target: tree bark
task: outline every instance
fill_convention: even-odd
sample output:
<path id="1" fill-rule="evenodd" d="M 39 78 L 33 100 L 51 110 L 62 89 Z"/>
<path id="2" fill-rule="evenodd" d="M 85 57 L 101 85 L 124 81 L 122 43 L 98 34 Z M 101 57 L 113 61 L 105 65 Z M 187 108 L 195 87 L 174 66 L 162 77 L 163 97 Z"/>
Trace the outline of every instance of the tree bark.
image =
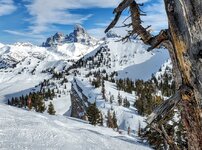
<path id="1" fill-rule="evenodd" d="M 202 123 L 201 112 L 202 90 L 202 16 L 202 4 L 201 0 L 164 0 L 167 14 L 169 22 L 169 29 L 171 36 L 171 41 L 173 45 L 174 49 L 174 54 L 176 59 L 173 63 L 174 66 L 177 66 L 180 71 L 180 76 L 175 78 L 182 78 L 182 85 L 185 85 L 191 89 L 191 91 L 182 93 L 181 95 L 181 99 L 180 105 L 182 109 L 181 114 L 183 124 L 187 132 L 188 144 L 188 149 L 198 150 L 202 149 Z"/>
<path id="2" fill-rule="evenodd" d="M 162 30 L 157 36 L 152 36 L 149 31 L 141 25 L 142 22 L 140 17 L 141 15 L 141 11 L 138 5 L 135 0 L 123 0 L 121 4 L 114 10 L 115 15 L 116 14 L 115 18 L 105 31 L 106 32 L 115 26 L 121 15 L 122 11 L 128 7 L 130 8 L 131 18 L 132 31 L 130 31 L 130 36 L 135 34 L 141 37 L 142 41 L 146 44 L 150 46 L 149 51 L 155 48 L 160 48 L 158 47 L 163 46 L 169 50 L 171 59 L 173 64 L 174 76 L 176 83 L 177 92 L 174 96 L 155 110 L 149 118 L 149 122 L 151 123 L 160 119 L 161 119 L 171 110 L 178 104 L 181 106 L 181 117 L 185 128 L 187 132 L 188 145 L 188 149 L 192 150 L 198 150 L 202 149 L 202 108 L 201 110 L 202 102 L 202 0 L 164 0 L 167 14 L 168 18 L 169 28 L 168 30 Z"/>

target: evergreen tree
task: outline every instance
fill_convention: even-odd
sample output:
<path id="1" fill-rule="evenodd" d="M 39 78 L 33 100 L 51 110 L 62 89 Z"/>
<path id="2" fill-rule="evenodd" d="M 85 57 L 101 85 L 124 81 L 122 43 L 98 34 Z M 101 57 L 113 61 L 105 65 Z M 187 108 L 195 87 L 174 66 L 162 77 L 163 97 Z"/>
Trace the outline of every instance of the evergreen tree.
<path id="1" fill-rule="evenodd" d="M 131 129 L 129 125 L 128 130 L 128 135 L 130 135 Z"/>
<path id="2" fill-rule="evenodd" d="M 112 95 L 110 95 L 110 103 L 112 104 L 114 100 L 114 96 Z"/>
<path id="3" fill-rule="evenodd" d="M 11 101 L 11 105 L 14 106 L 14 102 L 15 102 L 14 98 L 12 97 Z"/>
<path id="4" fill-rule="evenodd" d="M 108 110 L 107 117 L 107 127 L 112 128 L 114 128 L 113 123 L 112 117 L 110 111 L 111 110 Z"/>
<path id="5" fill-rule="evenodd" d="M 107 101 L 105 94 L 106 94 L 105 85 L 104 84 L 104 80 L 102 78 L 101 88 L 102 98 L 106 100 L 104 101 Z"/>
<path id="6" fill-rule="evenodd" d="M 14 106 L 18 106 L 18 102 L 19 104 L 18 100 L 18 99 L 19 98 L 15 97 L 14 102 Z"/>
<path id="7" fill-rule="evenodd" d="M 8 100 L 7 104 L 10 105 L 11 105 L 11 103 L 9 99 Z"/>
<path id="8" fill-rule="evenodd" d="M 139 121 L 138 130 L 138 135 L 140 138 L 141 134 L 141 129 L 142 131 L 141 127 L 141 123 Z"/>
<path id="9" fill-rule="evenodd" d="M 129 107 L 129 103 L 130 104 L 127 99 L 127 97 L 125 97 L 123 101 L 123 106 L 125 107 Z"/>
<path id="10" fill-rule="evenodd" d="M 103 127 L 103 116 L 101 112 L 100 113 L 100 123 L 99 121 L 101 127 L 102 125 Z"/>
<path id="11" fill-rule="evenodd" d="M 96 107 L 96 103 L 94 102 L 93 104 L 88 107 L 87 112 L 88 119 L 90 124 L 95 125 L 97 125 L 100 121 L 100 117 L 101 119 L 100 114 L 100 112 L 98 108 Z"/>
<path id="12" fill-rule="evenodd" d="M 37 110 L 35 111 L 42 113 L 46 110 L 45 104 L 41 96 L 39 96 L 39 98 L 37 102 Z"/>
<path id="13" fill-rule="evenodd" d="M 21 108 L 23 107 L 22 102 L 22 97 L 20 97 L 18 101 L 18 107 Z"/>
<path id="14" fill-rule="evenodd" d="M 52 96 L 51 91 L 48 87 L 47 98 L 48 99 L 49 97 L 52 101 L 52 97 L 51 94 Z"/>
<path id="15" fill-rule="evenodd" d="M 118 95 L 117 99 L 118 97 L 118 103 L 120 107 L 122 104 L 122 98 L 120 94 L 120 93 L 119 91 Z"/>
<path id="16" fill-rule="evenodd" d="M 93 87 L 94 85 L 96 89 L 97 88 L 101 86 L 101 78 L 99 74 L 98 75 L 96 74 L 93 75 L 96 76 L 96 79 L 93 79 L 92 83 Z"/>
<path id="17" fill-rule="evenodd" d="M 117 123 L 117 120 L 116 115 L 114 110 L 112 120 L 113 124 L 113 128 L 117 128 L 118 127 Z"/>
<path id="18" fill-rule="evenodd" d="M 48 111 L 47 112 L 51 115 L 55 115 L 56 111 L 54 110 L 54 106 L 51 101 L 50 104 L 48 106 Z"/>
<path id="19" fill-rule="evenodd" d="M 52 89 L 51 96 L 50 100 L 51 98 L 52 100 L 55 96 L 55 92 L 54 89 Z"/>

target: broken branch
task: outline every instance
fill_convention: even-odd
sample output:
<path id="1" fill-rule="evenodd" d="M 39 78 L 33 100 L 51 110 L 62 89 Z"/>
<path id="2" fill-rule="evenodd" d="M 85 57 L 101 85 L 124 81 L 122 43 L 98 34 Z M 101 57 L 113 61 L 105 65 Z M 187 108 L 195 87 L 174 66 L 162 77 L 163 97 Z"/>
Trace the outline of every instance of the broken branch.
<path id="1" fill-rule="evenodd" d="M 184 85 L 182 85 L 178 91 L 177 89 L 177 91 L 174 96 L 173 96 L 167 100 L 166 100 L 158 107 L 149 115 L 146 121 L 148 124 L 152 124 L 153 122 L 157 122 L 161 120 L 166 117 L 167 114 L 169 114 L 181 100 L 186 100 L 191 97 L 193 92 L 191 87 Z"/>
<path id="2" fill-rule="evenodd" d="M 120 3 L 118 7 L 114 9 L 113 13 L 117 13 L 116 14 L 114 19 L 105 31 L 105 34 L 107 32 L 115 26 L 119 19 L 124 9 L 125 10 L 128 6 L 129 8 L 129 5 L 134 1 L 132 0 L 124 0 L 124 1 Z"/>
<path id="3" fill-rule="evenodd" d="M 142 21 L 140 17 L 142 15 L 144 15 L 140 13 L 142 12 L 139 6 L 141 6 L 141 5 L 136 3 L 136 1 L 132 0 L 124 0 L 123 2 L 119 4 L 119 5 L 114 11 L 114 13 L 116 13 L 114 20 L 111 23 L 107 28 L 105 31 L 105 33 L 107 32 L 115 26 L 119 19 L 122 13 L 122 11 L 128 7 L 130 8 L 131 17 L 132 25 L 132 33 L 134 34 L 130 34 L 126 36 L 128 38 L 133 35 L 135 34 L 140 36 L 142 40 L 146 45 L 150 45 L 149 49 L 147 50 L 149 51 L 153 50 L 155 48 L 159 48 L 162 44 L 164 42 L 170 39 L 169 37 L 168 30 L 162 30 L 158 35 L 154 36 L 152 36 L 150 32 L 145 28 L 141 25 Z"/>

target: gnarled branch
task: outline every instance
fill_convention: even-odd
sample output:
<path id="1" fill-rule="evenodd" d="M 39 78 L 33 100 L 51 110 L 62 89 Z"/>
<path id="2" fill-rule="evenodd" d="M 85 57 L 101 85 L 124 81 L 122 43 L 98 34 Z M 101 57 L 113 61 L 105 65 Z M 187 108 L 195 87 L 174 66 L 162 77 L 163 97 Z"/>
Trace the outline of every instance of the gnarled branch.
<path id="1" fill-rule="evenodd" d="M 115 26 L 119 19 L 121 15 L 122 11 L 128 7 L 130 8 L 131 17 L 132 25 L 132 29 L 131 33 L 134 33 L 129 36 L 126 36 L 124 39 L 124 40 L 135 34 L 141 37 L 141 39 L 145 44 L 150 45 L 150 48 L 147 50 L 149 51 L 153 50 L 155 48 L 159 48 L 161 44 L 165 41 L 170 40 L 168 30 L 162 30 L 158 35 L 154 36 L 152 36 L 150 32 L 146 29 L 148 28 L 144 28 L 141 23 L 142 23 L 140 16 L 142 16 L 140 7 L 139 6 L 141 5 L 137 4 L 134 0 L 124 0 L 114 11 L 114 13 L 116 13 L 114 20 L 111 23 L 107 28 L 105 31 L 106 32 L 107 32 Z"/>
<path id="2" fill-rule="evenodd" d="M 119 19 L 123 11 L 128 7 L 129 7 L 129 5 L 134 1 L 132 0 L 122 0 L 124 1 L 120 3 L 118 7 L 114 9 L 113 13 L 117 13 L 116 14 L 114 19 L 105 31 L 105 34 L 107 32 L 115 26 Z"/>

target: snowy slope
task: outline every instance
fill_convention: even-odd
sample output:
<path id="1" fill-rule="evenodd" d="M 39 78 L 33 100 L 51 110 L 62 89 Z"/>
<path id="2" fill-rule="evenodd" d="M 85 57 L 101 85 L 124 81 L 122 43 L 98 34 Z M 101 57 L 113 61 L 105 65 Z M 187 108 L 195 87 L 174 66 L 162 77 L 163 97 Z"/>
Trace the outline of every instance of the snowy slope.
<path id="1" fill-rule="evenodd" d="M 122 91 L 118 91 L 116 85 L 113 83 L 106 81 L 105 82 L 105 87 L 106 93 L 105 95 L 108 100 L 108 102 L 107 102 L 102 98 L 101 91 L 101 87 L 99 88 L 95 88 L 89 83 L 88 79 L 86 79 L 82 77 L 78 77 L 74 79 L 75 81 L 73 82 L 74 88 L 77 92 L 79 95 L 81 99 L 82 97 L 80 91 L 75 84 L 75 83 L 82 89 L 82 93 L 87 97 L 89 102 L 92 103 L 96 102 L 96 105 L 105 117 L 107 114 L 108 110 L 114 111 L 116 114 L 117 119 L 117 123 L 120 129 L 127 131 L 129 126 L 130 127 L 133 133 L 137 136 L 139 124 L 143 129 L 146 125 L 145 121 L 145 117 L 140 116 L 137 112 L 133 105 L 136 99 L 135 98 L 135 94 L 125 93 L 127 92 Z M 118 105 L 118 101 L 117 97 L 119 92 L 123 99 L 125 98 L 129 101 L 131 106 L 128 108 L 123 107 Z M 114 95 L 114 100 L 112 104 L 109 102 L 110 96 L 110 95 Z"/>
<path id="2" fill-rule="evenodd" d="M 137 139 L 123 135 L 121 135 L 111 129 L 100 127 L 95 127 L 85 122 L 71 118 L 67 118 L 62 116 L 53 116 L 31 112 L 29 112 L 16 108 L 7 106 L 0 104 L 0 121 L 0 149 L 4 150 L 11 149 L 20 150 L 25 149 L 34 150 L 38 149 L 39 150 L 45 149 L 56 150 L 56 149 L 65 150 L 69 149 L 74 150 L 96 150 L 121 150 L 125 149 L 132 150 L 146 150 L 151 148 L 138 143 Z"/>
<path id="3" fill-rule="evenodd" d="M 37 61 L 49 62 L 49 65 L 52 65 L 51 61 L 56 61 L 63 60 L 66 58 L 63 56 L 47 50 L 46 48 L 36 46 L 29 43 L 17 43 L 13 45 L 5 45 L 4 47 L 0 48 L 0 63 L 1 67 L 14 67 L 19 63 L 22 63 L 28 59 L 29 57 L 30 61 L 39 60 Z M 32 62 L 27 62 L 30 63 Z M 47 67 L 49 66 L 44 66 Z M 13 66 L 14 64 L 15 66 Z"/>
<path id="4" fill-rule="evenodd" d="M 0 87 L 0 101 L 5 100 L 5 98 L 3 97 L 10 98 L 9 94 L 10 95 L 18 95 L 24 92 L 24 90 L 28 90 L 29 91 L 37 85 L 42 81 L 51 77 L 51 75 L 47 73 L 43 72 L 44 71 L 48 69 L 55 68 L 55 70 L 62 71 L 64 67 L 67 67 L 71 65 L 71 62 L 68 62 L 65 58 L 65 57 L 49 51 L 45 48 L 34 46 L 30 44 L 24 43 L 17 43 L 14 45 L 7 45 L 1 48 L 0 49 L 0 69 L 0 82 L 1 86 Z"/>
<path id="5" fill-rule="evenodd" d="M 161 66 L 169 57 L 168 51 L 163 49 L 161 50 L 156 50 L 152 52 L 148 52 L 146 51 L 147 47 L 142 42 L 138 41 L 127 42 L 125 43 L 120 42 L 116 42 L 116 40 L 112 38 L 113 39 L 108 39 L 108 44 L 107 44 L 110 50 L 112 64 L 112 68 L 116 71 L 118 71 L 118 77 L 121 78 L 129 78 L 134 80 L 138 79 L 142 79 L 146 80 L 150 78 L 152 73 L 154 73 L 158 71 Z"/>
<path id="6" fill-rule="evenodd" d="M 0 103 L 5 103 L 9 99 L 13 97 L 19 97 L 27 94 L 31 92 L 35 92 L 39 91 L 39 87 L 35 87 L 45 79 L 49 79 L 52 77 L 52 73 L 48 72 L 51 70 L 58 72 L 63 72 L 69 67 L 73 64 L 73 62 L 80 58 L 91 51 L 97 48 L 96 42 L 94 45 L 88 45 L 84 43 L 80 42 L 76 42 L 72 41 L 73 42 L 68 42 L 63 44 L 59 44 L 55 46 L 49 47 L 41 47 L 33 45 L 30 43 L 16 43 L 12 45 L 8 45 L 0 44 Z M 57 114 L 68 114 L 69 109 L 71 105 L 71 103 L 68 91 L 70 85 L 67 84 L 67 89 L 65 95 L 64 93 L 60 94 L 61 97 L 54 98 L 53 101 Z M 75 38 L 83 39 L 80 34 L 85 34 L 79 31 L 82 29 L 78 29 L 78 34 L 75 30 Z M 95 42 L 94 39 L 89 36 L 85 35 L 83 38 L 87 37 L 93 41 L 91 42 Z M 56 82 L 58 88 L 63 91 L 64 87 L 60 87 Z M 45 103 L 48 105 L 49 101 Z"/>
<path id="7" fill-rule="evenodd" d="M 151 75 L 156 73 L 161 67 L 161 65 L 165 63 L 169 58 L 169 54 L 167 50 L 164 49 L 154 50 L 151 52 L 147 52 L 148 47 L 138 40 L 129 41 L 124 43 L 122 42 L 117 42 L 120 38 L 115 37 L 117 36 L 113 36 L 109 38 L 106 37 L 104 42 L 98 48 L 84 56 L 81 60 L 88 60 L 89 58 L 93 58 L 93 62 L 92 60 L 87 62 L 87 64 L 91 64 L 93 65 L 100 62 L 101 60 L 101 65 L 99 66 L 95 66 L 94 68 L 90 67 L 87 65 L 87 69 L 90 69 L 91 71 L 100 70 L 105 70 L 109 73 L 115 71 L 119 72 L 118 73 L 118 78 L 129 78 L 134 80 L 139 79 L 148 80 L 151 76 Z"/>
<path id="8" fill-rule="evenodd" d="M 0 48 L 4 46 L 4 44 L 0 43 Z"/>
<path id="9" fill-rule="evenodd" d="M 72 63 L 81 57 L 86 53 L 95 49 L 97 47 L 83 45 L 79 43 L 70 43 L 62 45 L 55 47 L 48 48 L 36 46 L 29 43 L 16 43 L 12 45 L 0 45 L 0 85 L 1 83 L 0 90 L 0 102 L 4 101 L 13 96 L 20 96 L 24 93 L 29 93 L 37 85 L 45 79 L 49 79 L 52 75 L 46 71 L 53 69 L 59 72 L 65 71 L 68 67 L 72 65 Z"/>
<path id="10" fill-rule="evenodd" d="M 69 59 L 76 60 L 77 60 L 82 57 L 86 54 L 90 52 L 98 47 L 98 45 L 86 45 L 79 43 L 64 43 L 66 44 L 58 45 L 54 46 L 47 49 L 58 54 L 62 56 L 64 56 Z"/>

